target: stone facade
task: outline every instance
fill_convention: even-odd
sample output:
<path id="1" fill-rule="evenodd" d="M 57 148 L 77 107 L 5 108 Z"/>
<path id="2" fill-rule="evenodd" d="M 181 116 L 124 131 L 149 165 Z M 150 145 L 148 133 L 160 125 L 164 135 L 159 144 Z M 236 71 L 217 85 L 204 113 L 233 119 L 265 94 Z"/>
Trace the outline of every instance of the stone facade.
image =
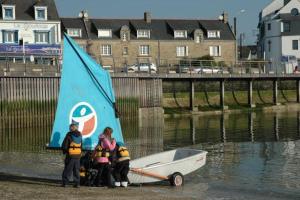
<path id="1" fill-rule="evenodd" d="M 136 63 L 151 62 L 159 66 L 166 64 L 174 64 L 183 59 L 194 59 L 211 54 L 211 46 L 218 47 L 219 55 L 213 57 L 218 61 L 222 61 L 229 65 L 235 63 L 236 53 L 236 44 L 235 37 L 231 30 L 226 18 L 227 14 L 224 13 L 224 20 L 153 20 L 149 19 L 149 13 L 145 13 L 145 20 L 125 20 L 77 19 L 62 19 L 62 30 L 67 32 L 68 29 L 76 27 L 82 31 L 87 30 L 86 33 L 82 33 L 81 37 L 73 37 L 79 44 L 103 66 L 118 67 L 122 67 L 128 65 L 132 65 Z M 150 34 L 149 38 L 137 38 L 137 30 L 149 30 Z M 177 39 L 175 36 L 175 30 L 186 29 L 186 37 Z M 99 30 L 111 30 L 111 36 L 105 38 L 97 36 Z M 139 50 L 141 45 L 145 45 L 149 46 L 149 55 L 140 55 Z M 107 55 L 102 55 L 102 45 L 110 45 L 112 51 Z M 186 48 L 187 53 L 183 56 L 178 57 L 177 48 L 181 46 Z M 208 33 L 211 30 L 216 31 L 220 30 L 217 38 L 209 38 Z M 121 36 L 128 31 L 125 39 Z"/>

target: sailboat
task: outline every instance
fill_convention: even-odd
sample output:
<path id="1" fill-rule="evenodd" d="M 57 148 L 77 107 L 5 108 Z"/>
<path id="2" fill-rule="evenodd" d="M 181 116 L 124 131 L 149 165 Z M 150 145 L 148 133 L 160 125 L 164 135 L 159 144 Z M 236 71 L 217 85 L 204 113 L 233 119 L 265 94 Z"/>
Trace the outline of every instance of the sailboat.
<path id="1" fill-rule="evenodd" d="M 112 85 L 112 81 L 109 72 L 105 70 L 92 58 L 71 38 L 68 35 L 64 34 L 63 63 L 59 96 L 55 118 L 50 141 L 48 148 L 59 149 L 71 123 L 76 121 L 79 125 L 79 130 L 82 134 L 83 138 L 83 150 L 93 150 L 97 144 L 99 135 L 103 131 L 105 127 L 111 127 L 113 130 L 113 136 L 117 142 L 124 142 L 118 114 L 116 108 L 114 91 Z M 169 180 L 172 185 L 178 186 L 183 184 L 184 178 L 183 176 L 196 170 L 205 165 L 207 152 L 198 150 L 188 149 L 175 149 L 177 150 L 167 151 L 130 161 L 130 171 L 128 176 L 130 183 L 147 183 L 165 180 Z"/>

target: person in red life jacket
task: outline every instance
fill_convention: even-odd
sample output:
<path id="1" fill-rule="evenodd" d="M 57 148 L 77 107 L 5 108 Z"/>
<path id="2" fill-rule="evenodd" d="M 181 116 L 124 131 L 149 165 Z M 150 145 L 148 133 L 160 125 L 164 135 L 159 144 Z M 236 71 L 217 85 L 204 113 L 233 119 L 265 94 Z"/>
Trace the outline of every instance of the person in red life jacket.
<path id="1" fill-rule="evenodd" d="M 122 186 L 123 187 L 127 187 L 128 183 L 128 177 L 127 177 L 129 170 L 129 165 L 130 157 L 128 149 L 125 146 L 122 142 L 118 142 L 116 148 L 116 156 L 117 154 L 116 162 L 114 170 L 115 186 L 118 187 Z"/>
<path id="2" fill-rule="evenodd" d="M 99 141 L 98 145 L 94 148 L 93 156 L 95 164 L 95 168 L 98 169 L 98 173 L 95 181 L 95 185 L 99 187 L 105 183 L 109 187 L 113 187 L 111 179 L 111 164 L 109 159 L 111 152 L 115 149 L 116 145 L 116 141 L 112 137 L 112 132 L 113 132 L 112 128 L 108 127 L 107 126 L 104 130 L 103 135 L 102 133 L 99 137 Z M 101 178 L 104 177 L 104 180 Z"/>
<path id="3" fill-rule="evenodd" d="M 74 187 L 78 188 L 80 184 L 80 161 L 82 149 L 82 136 L 80 132 L 78 130 L 78 123 L 73 122 L 70 126 L 70 130 L 67 134 L 63 141 L 62 146 L 63 154 L 65 154 L 66 155 L 65 160 L 65 166 L 62 175 L 62 187 L 65 187 L 69 182 L 69 178 L 72 174 L 73 172 Z"/>

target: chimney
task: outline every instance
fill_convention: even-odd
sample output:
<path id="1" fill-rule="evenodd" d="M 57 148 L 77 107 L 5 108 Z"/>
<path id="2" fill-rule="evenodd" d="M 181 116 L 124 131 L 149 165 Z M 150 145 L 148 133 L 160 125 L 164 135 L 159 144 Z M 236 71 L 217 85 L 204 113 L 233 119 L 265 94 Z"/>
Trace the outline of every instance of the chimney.
<path id="1" fill-rule="evenodd" d="M 223 15 L 223 23 L 228 23 L 229 21 L 229 17 L 227 12 L 223 12 L 222 17 Z"/>
<path id="2" fill-rule="evenodd" d="M 151 23 L 151 13 L 147 11 L 145 12 L 144 13 L 144 19 L 146 23 Z"/>

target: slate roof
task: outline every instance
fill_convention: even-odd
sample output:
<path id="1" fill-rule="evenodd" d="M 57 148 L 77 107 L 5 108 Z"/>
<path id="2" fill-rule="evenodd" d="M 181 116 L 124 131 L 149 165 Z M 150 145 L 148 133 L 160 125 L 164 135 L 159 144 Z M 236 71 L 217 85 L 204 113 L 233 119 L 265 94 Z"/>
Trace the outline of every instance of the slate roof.
<path id="1" fill-rule="evenodd" d="M 34 6 L 47 6 L 47 14 L 48 12 L 47 20 L 52 21 L 60 21 L 59 17 L 54 0 L 0 0 L 0 5 L 15 5 L 15 8 L 16 20 L 35 20 Z M 0 20 L 2 20 L 3 19 L 2 8 L 0 10 Z"/>
<path id="2" fill-rule="evenodd" d="M 136 30 L 141 29 L 148 29 L 152 32 L 150 34 L 152 40 L 174 40 L 174 30 L 187 30 L 188 34 L 188 40 L 193 39 L 193 32 L 197 29 L 202 29 L 204 33 L 204 37 L 207 38 L 206 34 L 208 30 L 221 30 L 221 38 L 217 38 L 215 39 L 228 40 L 235 40 L 234 35 L 229 25 L 219 20 L 205 20 L 173 19 L 152 19 L 150 23 L 146 23 L 144 19 L 89 19 L 87 24 L 90 37 L 90 39 L 98 38 L 97 33 L 97 29 L 112 29 L 112 39 L 120 39 L 120 33 L 121 27 L 125 25 L 129 27 L 131 32 L 131 39 L 137 39 L 136 34 Z M 83 31 L 85 28 L 83 23 L 79 23 L 84 19 L 76 18 L 62 18 L 61 20 L 64 30 L 67 28 L 79 28 Z M 87 39 L 87 34 L 83 34 L 83 39 Z"/>
<path id="3" fill-rule="evenodd" d="M 238 48 L 240 52 L 242 48 L 241 56 L 242 58 L 246 58 L 247 59 L 250 53 L 250 50 L 252 55 L 256 55 L 257 53 L 257 46 L 255 45 L 250 45 L 246 46 L 243 46 L 241 49 L 240 45 Z"/>

